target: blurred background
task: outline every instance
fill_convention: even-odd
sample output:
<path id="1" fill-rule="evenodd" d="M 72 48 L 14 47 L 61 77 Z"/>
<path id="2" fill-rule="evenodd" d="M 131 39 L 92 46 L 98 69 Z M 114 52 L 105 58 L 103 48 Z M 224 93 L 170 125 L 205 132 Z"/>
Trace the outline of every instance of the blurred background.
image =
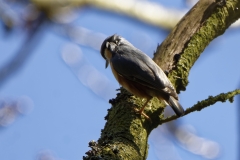
<path id="1" fill-rule="evenodd" d="M 81 159 L 89 149 L 88 142 L 92 140 L 97 140 L 100 136 L 100 131 L 104 126 L 107 109 L 111 107 L 107 100 L 116 97 L 116 89 L 120 87 L 111 72 L 110 68 L 105 69 L 105 62 L 99 52 L 100 45 L 105 38 L 113 34 L 119 34 L 150 56 L 152 58 L 157 45 L 161 43 L 184 14 L 193 6 L 196 1 L 138 0 L 121 1 L 117 0 L 89 0 L 70 1 L 60 0 L 45 1 L 41 0 L 0 0 L 0 56 L 0 160 L 74 160 Z M 234 160 L 240 160 L 240 141 L 239 136 L 240 124 L 240 97 L 236 96 L 234 103 L 218 103 L 199 112 L 196 112 L 156 128 L 149 137 L 149 151 L 148 160 L 181 160 L 192 159 L 199 160 L 203 159 Z M 207 47 L 191 70 L 189 77 L 190 82 L 186 91 L 180 93 L 180 101 L 185 109 L 192 106 L 199 101 L 223 92 L 231 91 L 240 87 L 239 61 L 240 57 L 239 50 L 239 40 L 240 36 L 239 26 L 236 22 L 224 34 L 216 39 Z M 166 115 L 174 114 L 167 106 Z"/>

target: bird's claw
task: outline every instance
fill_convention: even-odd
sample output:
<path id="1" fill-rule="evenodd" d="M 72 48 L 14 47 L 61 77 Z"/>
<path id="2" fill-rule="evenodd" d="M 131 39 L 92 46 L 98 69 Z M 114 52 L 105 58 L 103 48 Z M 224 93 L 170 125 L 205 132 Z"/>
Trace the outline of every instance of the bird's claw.
<path id="1" fill-rule="evenodd" d="M 143 111 L 136 108 L 134 108 L 134 111 L 138 114 L 142 115 L 152 123 L 151 118 L 144 113 Z"/>

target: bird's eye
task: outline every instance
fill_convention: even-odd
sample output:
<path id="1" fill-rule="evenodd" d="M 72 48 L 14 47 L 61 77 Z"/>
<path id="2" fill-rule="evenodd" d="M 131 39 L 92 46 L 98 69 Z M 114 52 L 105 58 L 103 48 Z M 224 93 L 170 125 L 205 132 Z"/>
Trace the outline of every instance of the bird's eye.
<path id="1" fill-rule="evenodd" d="M 120 45 L 121 41 L 122 40 L 115 40 L 115 43 L 116 45 Z"/>

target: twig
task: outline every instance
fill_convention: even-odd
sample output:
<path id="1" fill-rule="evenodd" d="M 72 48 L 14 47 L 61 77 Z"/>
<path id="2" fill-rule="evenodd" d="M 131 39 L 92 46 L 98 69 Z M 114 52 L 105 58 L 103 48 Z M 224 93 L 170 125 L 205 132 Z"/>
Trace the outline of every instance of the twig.
<path id="1" fill-rule="evenodd" d="M 218 95 L 213 97 L 214 96 L 210 96 L 206 99 L 199 102 L 190 108 L 187 108 L 185 112 L 185 113 L 184 117 L 185 116 L 190 113 L 195 111 L 199 111 L 211 105 L 216 104 L 214 103 L 221 101 L 219 102 L 224 102 L 228 100 L 232 103 L 233 101 L 234 96 L 238 94 L 240 94 L 240 89 L 238 89 L 227 93 L 222 93 Z M 168 117 L 161 121 L 162 124 L 176 119 L 179 118 L 178 116 L 174 115 L 175 116 Z"/>

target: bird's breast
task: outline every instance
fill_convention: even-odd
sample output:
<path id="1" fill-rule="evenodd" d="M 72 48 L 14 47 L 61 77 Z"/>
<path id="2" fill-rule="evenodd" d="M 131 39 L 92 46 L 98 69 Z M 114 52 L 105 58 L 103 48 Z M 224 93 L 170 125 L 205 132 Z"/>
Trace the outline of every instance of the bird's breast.
<path id="1" fill-rule="evenodd" d="M 145 92 L 148 90 L 147 87 L 144 86 L 139 84 L 139 83 L 129 80 L 123 76 L 117 73 L 112 64 L 112 62 L 110 62 L 111 69 L 113 74 L 114 74 L 114 76 L 119 83 L 124 88 L 131 93 L 137 96 L 142 98 L 146 98 L 148 99 L 152 97 L 148 92 Z"/>

